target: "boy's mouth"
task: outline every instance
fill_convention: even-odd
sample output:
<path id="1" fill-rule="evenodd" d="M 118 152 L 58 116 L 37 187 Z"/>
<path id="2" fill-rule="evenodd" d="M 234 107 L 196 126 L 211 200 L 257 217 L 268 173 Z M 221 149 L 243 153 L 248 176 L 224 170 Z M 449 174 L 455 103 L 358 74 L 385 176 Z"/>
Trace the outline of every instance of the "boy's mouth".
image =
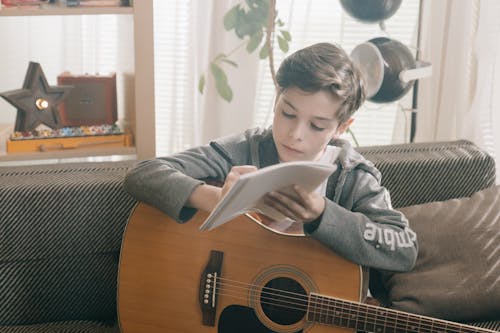
<path id="1" fill-rule="evenodd" d="M 289 146 L 282 144 L 282 147 L 286 148 L 284 149 L 291 152 L 295 154 L 300 154 L 304 153 L 300 150 L 298 150 Z"/>

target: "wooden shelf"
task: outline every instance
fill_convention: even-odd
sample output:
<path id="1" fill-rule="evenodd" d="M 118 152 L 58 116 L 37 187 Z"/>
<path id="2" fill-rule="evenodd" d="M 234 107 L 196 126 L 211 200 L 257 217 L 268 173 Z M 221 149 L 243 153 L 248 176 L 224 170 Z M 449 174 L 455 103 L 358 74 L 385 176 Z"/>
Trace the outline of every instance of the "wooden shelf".
<path id="1" fill-rule="evenodd" d="M 136 151 L 135 147 L 101 148 L 91 147 L 87 148 L 66 149 L 62 151 L 51 151 L 27 153 L 12 153 L 0 154 L 0 167 L 3 165 L 18 164 L 15 162 L 26 161 L 30 161 L 34 164 L 42 163 L 45 160 L 77 159 L 79 158 L 86 159 L 90 157 L 103 156 L 108 156 L 112 159 L 114 155 L 119 159 L 136 159 Z"/>
<path id="2" fill-rule="evenodd" d="M 41 5 L 39 6 L 29 6 L 7 7 L 2 7 L 0 10 L 0 16 L 35 16 L 58 15 L 85 15 L 126 14 L 133 14 L 134 10 L 133 7 L 128 6 L 114 7 L 68 7 L 52 5 Z"/>
<path id="3" fill-rule="evenodd" d="M 100 7 L 102 6 L 90 7 L 81 6 L 75 7 L 67 7 L 59 5 L 52 5 L 5 7 L 0 8 L 0 17 L 29 17 L 57 15 L 62 16 L 95 15 L 131 15 L 133 19 L 134 64 L 133 81 L 133 91 L 130 95 L 133 113 L 133 117 L 126 120 L 131 122 L 130 126 L 134 142 L 134 147 L 90 147 L 41 152 L 25 153 L 6 153 L 4 148 L 6 139 L 5 128 L 0 127 L 0 166 L 20 162 L 19 164 L 28 163 L 38 164 L 42 161 L 79 158 L 83 160 L 84 158 L 99 156 L 103 157 L 128 159 L 133 157 L 138 159 L 151 158 L 155 156 L 155 109 L 154 86 L 154 55 L 153 0 L 137 0 L 130 6 Z M 13 123 L 7 125 L 13 128 Z"/>

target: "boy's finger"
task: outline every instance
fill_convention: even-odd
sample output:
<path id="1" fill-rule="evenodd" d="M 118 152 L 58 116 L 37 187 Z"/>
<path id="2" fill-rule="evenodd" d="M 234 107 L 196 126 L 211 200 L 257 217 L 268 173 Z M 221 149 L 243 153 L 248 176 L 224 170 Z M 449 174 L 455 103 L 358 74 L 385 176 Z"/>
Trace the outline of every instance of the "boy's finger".
<path id="1" fill-rule="evenodd" d="M 230 171 L 231 172 L 233 172 L 239 175 L 242 175 L 248 173 L 254 172 L 258 170 L 256 166 L 250 165 L 244 165 L 240 166 L 233 166 Z"/>

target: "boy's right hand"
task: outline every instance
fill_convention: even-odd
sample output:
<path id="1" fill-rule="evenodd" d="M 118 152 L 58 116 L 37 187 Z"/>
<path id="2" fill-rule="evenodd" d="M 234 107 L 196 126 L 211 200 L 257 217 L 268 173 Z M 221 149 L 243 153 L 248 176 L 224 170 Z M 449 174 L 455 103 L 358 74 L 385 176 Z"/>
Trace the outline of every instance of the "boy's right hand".
<path id="1" fill-rule="evenodd" d="M 233 166 L 227 176 L 221 190 L 219 200 L 220 201 L 226 194 L 231 188 L 234 184 L 241 176 L 241 175 L 257 171 L 257 167 L 250 165 L 245 165 L 241 166 Z"/>
<path id="2" fill-rule="evenodd" d="M 192 207 L 198 209 L 208 212 L 211 212 L 219 202 L 231 188 L 240 176 L 246 173 L 253 172 L 258 169 L 254 166 L 244 165 L 246 166 L 236 166 L 231 169 L 226 178 L 222 188 L 218 186 L 209 184 L 202 184 L 195 188 L 186 202 L 186 206 Z"/>

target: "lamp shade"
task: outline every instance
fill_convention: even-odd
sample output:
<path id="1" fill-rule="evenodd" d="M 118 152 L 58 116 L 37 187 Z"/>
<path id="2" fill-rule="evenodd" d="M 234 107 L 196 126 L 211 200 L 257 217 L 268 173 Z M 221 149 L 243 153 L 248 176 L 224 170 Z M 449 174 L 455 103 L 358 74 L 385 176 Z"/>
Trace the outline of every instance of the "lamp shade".
<path id="1" fill-rule="evenodd" d="M 349 15 L 358 20 L 363 22 L 372 23 L 376 23 L 387 19 L 393 15 L 399 8 L 403 0 L 339 0 L 343 8 Z"/>
<path id="2" fill-rule="evenodd" d="M 430 76 L 432 72 L 432 68 L 430 64 L 424 62 L 416 61 L 413 55 L 407 46 L 396 40 L 384 37 L 379 37 L 370 40 L 355 47 L 352 51 L 350 55 L 354 64 L 359 68 L 366 82 L 367 92 L 367 99 L 377 103 L 384 103 L 396 101 L 403 97 L 412 87 L 415 80 L 424 77 Z"/>

